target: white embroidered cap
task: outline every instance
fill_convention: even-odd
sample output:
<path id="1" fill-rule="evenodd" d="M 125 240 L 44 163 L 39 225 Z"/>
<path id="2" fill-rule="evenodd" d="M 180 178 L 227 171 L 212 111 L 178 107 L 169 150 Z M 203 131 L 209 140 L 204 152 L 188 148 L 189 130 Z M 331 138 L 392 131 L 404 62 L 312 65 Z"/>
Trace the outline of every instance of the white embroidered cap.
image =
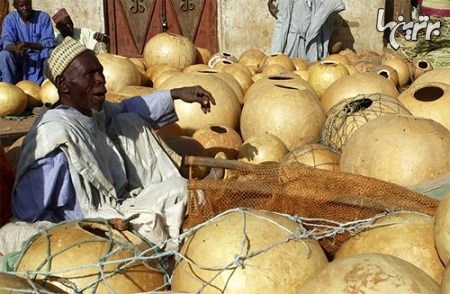
<path id="1" fill-rule="evenodd" d="M 62 42 L 62 43 L 55 47 L 47 61 L 47 64 L 45 68 L 45 73 L 47 78 L 54 84 L 57 76 L 62 74 L 69 64 L 80 54 L 85 51 L 89 50 L 83 45 L 79 42 L 70 37 L 66 37 Z"/>

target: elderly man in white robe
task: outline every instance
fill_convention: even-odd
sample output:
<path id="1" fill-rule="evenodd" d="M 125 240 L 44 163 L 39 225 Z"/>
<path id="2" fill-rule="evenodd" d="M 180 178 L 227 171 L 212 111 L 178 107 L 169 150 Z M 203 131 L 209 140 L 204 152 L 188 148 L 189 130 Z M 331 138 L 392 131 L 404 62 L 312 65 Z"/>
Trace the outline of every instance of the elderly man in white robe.
<path id="1" fill-rule="evenodd" d="M 118 103 L 105 102 L 106 89 L 102 66 L 93 52 L 70 37 L 66 37 L 63 42 L 54 49 L 48 61 L 47 76 L 57 87 L 60 99 L 53 108 L 40 115 L 35 121 L 24 141 L 18 165 L 16 180 L 12 198 L 12 212 L 16 219 L 31 223 L 41 221 L 57 222 L 87 218 L 126 219 L 137 215 L 130 222 L 130 227 L 152 242 L 163 246 L 165 241 L 178 236 L 185 213 L 187 198 L 187 180 L 179 172 L 182 158 L 170 150 L 154 132 L 152 128 L 158 128 L 177 121 L 177 116 L 174 107 L 174 99 L 180 99 L 188 103 L 198 103 L 206 116 L 215 102 L 211 94 L 199 86 L 157 91 L 150 94 L 131 98 Z"/>

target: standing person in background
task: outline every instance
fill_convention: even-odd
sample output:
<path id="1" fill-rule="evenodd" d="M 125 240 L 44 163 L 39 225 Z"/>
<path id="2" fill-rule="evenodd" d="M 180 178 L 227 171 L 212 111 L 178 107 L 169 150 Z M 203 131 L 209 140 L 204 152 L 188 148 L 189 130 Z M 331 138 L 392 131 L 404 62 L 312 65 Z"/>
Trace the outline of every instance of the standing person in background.
<path id="1" fill-rule="evenodd" d="M 65 8 L 60 8 L 52 17 L 56 28 L 59 32 L 56 33 L 56 38 L 59 45 L 63 41 L 65 37 L 69 36 L 76 40 L 85 46 L 89 49 L 94 50 L 95 54 L 107 52 L 108 45 L 110 39 L 108 35 L 98 32 L 88 28 L 82 28 L 74 27 L 74 23 Z"/>
<path id="2" fill-rule="evenodd" d="M 40 85 L 44 79 L 44 63 L 50 55 L 51 50 L 57 45 L 50 17 L 47 13 L 32 9 L 32 0 L 12 0 L 13 7 L 17 10 L 9 13 L 3 20 L 1 41 L 4 49 L 0 52 L 0 81 L 15 84 L 22 80 L 30 80 Z"/>
<path id="3" fill-rule="evenodd" d="M 346 8 L 341 0 L 279 0 L 276 8 L 272 0 L 268 0 L 269 12 L 276 18 L 271 45 L 272 49 L 272 53 L 283 53 L 292 58 L 299 57 L 305 58 L 310 62 L 321 60 L 328 55 L 328 49 L 332 31 L 332 24 L 334 15 Z"/>

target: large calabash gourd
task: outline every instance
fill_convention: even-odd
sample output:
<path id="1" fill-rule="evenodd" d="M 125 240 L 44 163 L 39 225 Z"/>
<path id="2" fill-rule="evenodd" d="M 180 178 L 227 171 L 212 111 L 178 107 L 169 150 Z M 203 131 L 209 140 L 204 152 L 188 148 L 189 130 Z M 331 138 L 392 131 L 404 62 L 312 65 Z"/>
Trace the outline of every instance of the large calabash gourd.
<path id="1" fill-rule="evenodd" d="M 271 75 L 284 74 L 288 73 L 289 71 L 286 70 L 282 65 L 278 64 L 270 64 L 268 65 L 267 65 L 262 68 L 261 69 L 261 74 L 267 76 Z"/>
<path id="2" fill-rule="evenodd" d="M 285 156 L 289 151 L 283 141 L 275 135 L 266 132 L 264 133 L 258 133 L 246 139 L 238 149 L 238 160 L 244 162 L 256 164 L 268 162 L 280 162 Z"/>
<path id="3" fill-rule="evenodd" d="M 432 119 L 441 124 L 450 130 L 450 85 L 437 82 L 426 82 L 422 83 L 418 83 L 411 86 L 400 94 L 397 98 L 414 116 L 422 117 Z"/>
<path id="4" fill-rule="evenodd" d="M 293 150 L 288 153 L 280 162 L 284 164 L 293 164 L 298 163 L 320 169 L 331 170 L 339 171 L 340 154 L 321 144 L 314 143 L 312 144 L 307 144 L 300 146 Z"/>
<path id="5" fill-rule="evenodd" d="M 233 64 L 228 64 L 224 65 L 221 69 L 224 71 L 228 73 L 239 83 L 243 90 L 245 94 L 249 87 L 253 84 L 252 73 L 244 66 L 238 63 L 231 63 Z"/>
<path id="6" fill-rule="evenodd" d="M 42 103 L 39 98 L 39 93 L 41 89 L 41 87 L 36 83 L 32 81 L 26 80 L 22 80 L 16 84 L 16 86 L 23 90 L 27 96 L 27 104 L 26 109 L 32 110 L 35 106 L 36 107 L 42 106 Z"/>
<path id="7" fill-rule="evenodd" d="M 428 60 L 421 58 L 417 58 L 412 61 L 412 67 L 413 81 L 417 80 L 420 76 L 429 71 L 433 70 L 433 65 Z"/>
<path id="8" fill-rule="evenodd" d="M 208 152 L 204 146 L 200 142 L 193 138 L 188 136 L 171 136 L 163 139 L 166 144 L 181 157 L 192 156 L 208 157 Z M 194 166 L 190 167 L 183 164 L 179 169 L 180 173 L 183 177 L 188 178 L 202 179 L 208 174 L 210 169 L 208 167 L 198 166 Z"/>
<path id="9" fill-rule="evenodd" d="M 412 84 L 413 85 L 420 84 L 418 83 L 433 82 L 437 82 L 441 83 L 450 84 L 449 75 L 450 77 L 450 68 L 448 67 L 443 67 L 439 68 L 436 68 L 428 71 L 419 76 Z"/>
<path id="10" fill-rule="evenodd" d="M 255 134 L 267 132 L 276 136 L 284 142 L 289 150 L 292 150 L 299 146 L 310 143 L 315 143 L 318 141 L 323 124 L 325 120 L 325 115 L 319 101 L 316 96 L 303 88 L 299 88 L 269 84 L 261 88 L 259 95 L 255 95 L 246 101 L 242 110 L 240 125 L 242 138 L 246 140 Z"/>
<path id="11" fill-rule="evenodd" d="M 439 255 L 440 259 L 447 268 L 450 263 L 450 192 L 447 192 L 440 201 L 437 209 L 435 214 L 434 235 L 434 241 L 437 251 Z M 448 286 L 450 286 L 450 280 L 447 280 Z"/>
<path id="12" fill-rule="evenodd" d="M 14 141 L 12 145 L 9 146 L 5 152 L 5 155 L 10 167 L 11 167 L 14 173 L 16 172 L 17 168 L 17 164 L 19 160 L 23 142 L 26 136 L 25 135 L 20 137 L 15 141 Z"/>
<path id="13" fill-rule="evenodd" d="M 295 66 L 293 62 L 289 56 L 285 54 L 278 52 L 280 53 L 275 53 L 267 55 L 260 66 L 261 70 L 264 70 L 265 67 L 272 65 L 279 65 L 283 67 L 286 71 L 291 72 L 295 70 L 296 70 Z"/>
<path id="14" fill-rule="evenodd" d="M 208 65 L 204 64 L 196 64 L 186 67 L 183 71 L 183 73 L 187 73 L 196 72 L 204 70 L 209 70 L 211 69 Z"/>
<path id="15" fill-rule="evenodd" d="M 335 260 L 360 254 L 371 253 L 378 253 L 392 255 L 410 262 L 430 275 L 436 282 L 440 284 L 444 271 L 444 266 L 440 259 L 434 244 L 434 236 L 433 232 L 434 220 L 432 217 L 418 213 L 399 212 L 395 213 L 390 213 L 377 219 L 373 222 L 373 226 L 351 237 L 340 246 L 334 257 Z"/>
<path id="16" fill-rule="evenodd" d="M 349 75 L 349 71 L 347 70 L 346 66 L 338 62 L 334 61 L 321 61 L 311 66 L 308 70 L 308 81 L 314 89 L 319 97 L 321 97 L 326 89 L 334 82 L 341 77 Z"/>
<path id="17" fill-rule="evenodd" d="M 137 86 L 141 85 L 141 74 L 134 63 L 127 58 L 122 56 L 108 53 L 102 53 L 96 55 L 103 67 L 103 73 L 105 77 L 106 82 L 105 86 L 108 92 L 116 92 L 128 86 Z"/>
<path id="18" fill-rule="evenodd" d="M 395 85 L 391 81 L 384 77 L 372 72 L 366 72 L 362 73 L 357 73 L 341 77 L 333 83 L 326 89 L 321 98 L 321 103 L 326 113 L 328 113 L 333 106 L 343 100 L 354 97 L 360 94 L 368 94 L 379 93 L 393 97 L 397 97 L 399 93 Z"/>
<path id="19" fill-rule="evenodd" d="M 62 223 L 54 226 L 33 237 L 17 261 L 16 272 L 47 272 L 55 278 L 46 282 L 69 292 L 79 292 L 83 289 L 88 292 L 103 293 L 119 292 L 132 293 L 156 290 L 164 286 L 164 273 L 158 258 L 149 258 L 154 253 L 145 241 L 128 230 L 118 231 L 106 223 L 88 220 Z M 146 261 L 135 258 L 141 254 L 148 257 Z M 36 280 L 42 280 L 46 278 L 42 275 L 37 275 Z M 102 275 L 98 274 L 101 267 Z M 142 252 L 147 249 L 146 255 Z"/>
<path id="20" fill-rule="evenodd" d="M 369 253 L 357 255 L 335 260 L 330 263 L 307 280 L 303 285 L 296 289 L 296 293 L 323 294 L 348 293 L 380 293 L 425 294 L 439 293 L 439 284 L 421 269 L 407 261 L 391 255 Z"/>
<path id="21" fill-rule="evenodd" d="M 202 47 L 196 47 L 196 64 L 207 64 L 212 55 L 212 54 L 209 49 Z"/>
<path id="22" fill-rule="evenodd" d="M 157 64 L 166 64 L 171 65 L 181 71 L 187 66 L 195 64 L 197 54 L 195 46 L 189 38 L 181 35 L 170 33 L 159 33 L 151 38 L 145 45 L 143 54 L 146 65 L 148 69 Z"/>
<path id="23" fill-rule="evenodd" d="M 303 79 L 299 76 L 293 73 L 288 73 L 284 74 L 270 75 L 267 76 L 263 75 L 252 84 L 247 90 L 244 95 L 243 100 L 244 104 L 250 97 L 257 96 L 261 93 L 261 88 L 266 86 L 268 84 L 284 86 L 305 89 L 314 95 L 317 95 L 314 89 L 307 81 Z"/>
<path id="24" fill-rule="evenodd" d="M 16 116 L 21 114 L 25 111 L 27 104 L 27 96 L 25 92 L 20 88 L 14 85 L 8 83 L 0 82 L 0 117 L 8 116 L 11 115 Z"/>
<path id="25" fill-rule="evenodd" d="M 376 66 L 369 70 L 370 72 L 374 72 L 386 78 L 391 81 L 398 87 L 399 85 L 399 78 L 398 73 L 394 68 L 390 66 L 385 64 L 381 64 L 381 65 Z"/>
<path id="26" fill-rule="evenodd" d="M 143 86 L 151 86 L 151 82 L 152 83 L 148 76 L 146 74 L 146 67 L 143 58 L 131 57 L 128 59 L 135 65 L 139 72 L 140 76 L 140 85 Z"/>
<path id="27" fill-rule="evenodd" d="M 117 103 L 123 100 L 128 99 L 135 96 L 139 96 L 143 95 L 150 94 L 154 91 L 154 88 L 145 86 L 128 86 L 116 92 L 107 92 L 106 95 L 106 99 L 107 101 Z"/>
<path id="28" fill-rule="evenodd" d="M 238 62 L 238 59 L 232 53 L 223 51 L 224 52 L 217 52 L 211 55 L 211 56 L 207 63 L 210 68 L 216 68 L 216 66 L 218 67 L 222 66 L 219 64 L 228 63 L 234 63 Z"/>
<path id="29" fill-rule="evenodd" d="M 58 89 L 56 87 L 49 79 L 45 79 L 41 85 L 41 89 L 38 95 L 39 100 L 46 106 L 50 106 L 56 103 L 59 99 Z"/>
<path id="30" fill-rule="evenodd" d="M 266 57 L 267 56 L 264 52 L 259 49 L 252 48 L 243 52 L 239 58 L 239 63 L 245 66 L 255 68 L 259 68 Z"/>
<path id="31" fill-rule="evenodd" d="M 195 72 L 191 73 L 185 73 L 173 76 L 161 85 L 159 89 L 167 89 L 178 88 L 188 86 L 200 85 L 212 94 L 217 104 L 211 106 L 211 112 L 206 114 L 203 113 L 198 103 L 187 103 L 180 100 L 175 100 L 175 109 L 179 119 L 178 124 L 185 130 L 187 135 L 192 135 L 198 129 L 205 126 L 213 124 L 220 124 L 231 128 L 236 129 L 238 125 L 241 112 L 241 105 L 235 93 L 228 84 L 219 78 L 207 73 Z"/>
<path id="32" fill-rule="evenodd" d="M 154 80 L 153 81 L 153 86 L 156 90 L 157 89 L 167 80 L 171 77 L 175 75 L 181 74 L 181 72 L 177 70 L 169 70 L 167 71 L 161 72 L 160 74 L 156 75 Z"/>
<path id="33" fill-rule="evenodd" d="M 371 120 L 361 127 L 351 136 L 342 150 L 340 166 L 342 171 L 368 176 L 403 186 L 413 186 L 437 179 L 446 174 L 450 169 L 450 131 L 440 124 L 432 120 L 428 119 L 405 115 L 396 115 L 388 114 Z"/>
<path id="34" fill-rule="evenodd" d="M 13 272 L 0 272 L 0 291 L 3 293 L 56 293 L 61 292 L 60 289 L 47 284 L 47 285 L 40 284 L 25 276 L 12 273 Z"/>
<path id="35" fill-rule="evenodd" d="M 370 120 L 386 114 L 399 114 L 412 115 L 399 100 L 394 97 L 381 94 L 363 94 L 352 98 L 346 99 L 333 106 L 328 114 L 321 132 L 321 136 L 320 141 L 325 145 L 338 152 L 341 152 L 343 147 L 354 132 Z"/>
<path id="36" fill-rule="evenodd" d="M 180 250 L 180 255 L 188 258 L 178 260 L 172 276 L 172 291 L 180 292 L 203 293 L 288 293 L 300 286 L 308 277 L 328 263 L 326 256 L 317 241 L 311 238 L 291 238 L 295 235 L 301 236 L 304 228 L 294 221 L 283 215 L 270 212 L 253 210 L 237 210 L 226 212 L 205 224 L 186 239 Z"/>
<path id="37" fill-rule="evenodd" d="M 441 289 L 440 287 L 441 292 L 439 293 L 450 293 L 450 267 L 446 267 L 441 283 Z"/>
<path id="38" fill-rule="evenodd" d="M 210 125 L 203 127 L 199 129 L 193 133 L 192 138 L 196 140 L 201 143 L 203 147 L 207 150 L 209 156 L 214 157 L 219 152 L 224 152 L 228 159 L 237 159 L 239 147 L 242 145 L 243 141 L 241 137 L 237 131 L 229 127 L 222 125 L 215 125 Z"/>
<path id="39" fill-rule="evenodd" d="M 398 74 L 399 82 L 399 86 L 402 87 L 406 86 L 410 81 L 410 80 L 413 75 L 413 74 L 410 69 L 410 66 L 406 60 L 405 60 L 401 57 L 397 55 L 393 55 L 395 56 L 386 57 L 382 60 L 382 64 L 384 64 L 390 66 L 396 70 Z"/>
<path id="40" fill-rule="evenodd" d="M 229 85 L 238 98 L 239 102 L 242 103 L 244 94 L 244 91 L 242 87 L 238 81 L 230 74 L 222 70 L 212 69 L 208 69 L 210 70 L 201 70 L 197 72 L 202 73 L 203 73 L 212 75 L 217 77 L 222 80 Z"/>

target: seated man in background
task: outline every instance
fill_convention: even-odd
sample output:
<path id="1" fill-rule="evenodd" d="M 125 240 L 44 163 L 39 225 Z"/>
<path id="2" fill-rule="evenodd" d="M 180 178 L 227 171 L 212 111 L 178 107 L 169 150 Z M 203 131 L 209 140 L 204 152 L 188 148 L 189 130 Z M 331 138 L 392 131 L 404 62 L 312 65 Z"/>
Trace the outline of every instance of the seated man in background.
<path id="1" fill-rule="evenodd" d="M 59 33 L 56 33 L 56 38 L 59 45 L 65 37 L 69 36 L 78 41 L 89 49 L 93 50 L 96 54 L 100 53 L 104 53 L 108 51 L 109 37 L 108 35 L 98 32 L 88 28 L 80 28 L 74 27 L 74 23 L 65 8 L 61 8 L 52 16 L 55 26 Z"/>
<path id="2" fill-rule="evenodd" d="M 52 49 L 57 45 L 50 17 L 47 13 L 32 9 L 32 0 L 15 0 L 12 2 L 16 11 L 12 11 L 3 19 L 1 41 L 3 49 L 0 53 L 0 81 L 15 84 L 22 80 L 30 80 L 40 85 L 44 79 L 44 63 L 49 56 Z"/>
<path id="3" fill-rule="evenodd" d="M 16 180 L 12 198 L 12 213 L 17 219 L 29 222 L 46 221 L 57 222 L 87 218 L 120 218 L 127 219 L 131 216 L 140 216 L 130 221 L 133 228 L 155 244 L 178 235 L 184 215 L 188 196 L 187 179 L 180 175 L 181 157 L 171 151 L 151 128 L 159 128 L 178 120 L 174 107 L 175 98 L 190 103 L 198 103 L 206 115 L 215 101 L 209 92 L 198 86 L 187 87 L 157 91 L 147 95 L 133 97 L 118 103 L 105 102 L 106 89 L 102 66 L 94 53 L 70 37 L 66 37 L 63 42 L 54 49 L 48 61 L 47 77 L 57 88 L 60 99 L 54 108 L 48 110 L 38 117 L 24 140 L 16 174 Z"/>

